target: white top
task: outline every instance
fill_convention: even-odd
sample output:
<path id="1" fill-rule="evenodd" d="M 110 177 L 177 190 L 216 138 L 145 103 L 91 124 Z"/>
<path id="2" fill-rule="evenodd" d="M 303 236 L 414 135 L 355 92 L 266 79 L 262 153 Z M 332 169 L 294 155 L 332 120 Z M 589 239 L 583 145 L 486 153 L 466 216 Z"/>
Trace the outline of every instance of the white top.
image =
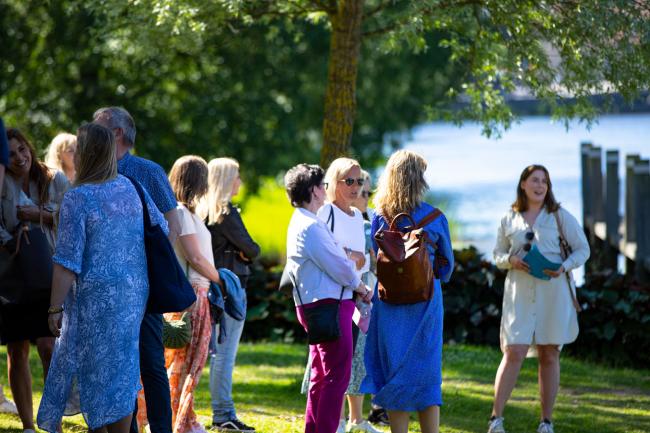
<path id="1" fill-rule="evenodd" d="M 336 242 L 328 227 L 314 214 L 303 208 L 296 208 L 293 214 L 288 227 L 287 238 L 287 261 L 288 271 L 295 280 L 304 304 L 308 304 L 325 298 L 340 299 L 342 285 L 345 288 L 342 299 L 351 299 L 353 290 L 360 284 L 360 278 L 354 268 L 354 264 L 349 260 L 341 247 Z M 294 301 L 296 305 L 300 305 L 299 299 L 294 289 Z"/>
<path id="2" fill-rule="evenodd" d="M 348 214 L 331 202 L 322 206 L 318 211 L 317 215 L 323 221 L 333 234 L 335 239 L 341 248 L 347 248 L 364 254 L 366 250 L 366 241 L 363 214 L 356 208 L 352 207 L 353 215 Z M 360 277 L 370 269 L 370 258 L 369 254 L 365 254 L 366 258 L 365 262 L 362 268 L 356 271 Z"/>
<path id="3" fill-rule="evenodd" d="M 573 305 L 566 277 L 562 275 L 549 281 L 536 278 L 523 271 L 513 269 L 508 260 L 511 255 L 525 256 L 523 246 L 528 242 L 525 237 L 527 232 L 533 231 L 535 235 L 533 242 L 544 256 L 551 261 L 557 263 L 562 262 L 559 241 L 559 232 L 555 217 L 543 209 L 538 216 L 533 226 L 529 227 L 523 216 L 518 212 L 511 210 L 502 218 L 497 237 L 497 243 L 494 250 L 494 257 L 497 267 L 509 270 L 505 282 L 500 337 L 502 351 L 507 345 L 518 344 L 534 345 L 539 344 L 561 345 L 574 341 L 578 334 L 577 314 Z M 590 255 L 590 249 L 584 232 L 575 218 L 567 211 L 561 208 L 559 215 L 567 241 L 574 251 L 563 263 L 565 270 L 569 271 L 583 265 Z"/>
<path id="4" fill-rule="evenodd" d="M 201 254 L 214 266 L 214 258 L 212 248 L 211 234 L 203 222 L 197 215 L 192 213 L 183 205 L 179 203 L 177 207 L 180 221 L 180 229 L 179 238 L 186 235 L 195 234 L 198 241 Z M 202 286 L 209 286 L 210 281 L 189 265 L 189 263 L 183 254 L 182 248 L 180 244 L 180 239 L 177 239 L 174 246 L 177 257 L 190 282 L 199 284 Z"/>

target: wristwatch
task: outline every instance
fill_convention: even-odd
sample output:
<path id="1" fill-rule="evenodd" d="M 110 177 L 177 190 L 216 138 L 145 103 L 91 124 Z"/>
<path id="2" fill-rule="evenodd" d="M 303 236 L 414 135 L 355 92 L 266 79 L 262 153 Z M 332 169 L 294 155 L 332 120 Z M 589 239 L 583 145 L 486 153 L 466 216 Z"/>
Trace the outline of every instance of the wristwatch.
<path id="1" fill-rule="evenodd" d="M 48 309 L 48 314 L 55 314 L 62 313 L 64 310 L 64 306 L 62 305 L 60 306 L 50 306 Z"/>

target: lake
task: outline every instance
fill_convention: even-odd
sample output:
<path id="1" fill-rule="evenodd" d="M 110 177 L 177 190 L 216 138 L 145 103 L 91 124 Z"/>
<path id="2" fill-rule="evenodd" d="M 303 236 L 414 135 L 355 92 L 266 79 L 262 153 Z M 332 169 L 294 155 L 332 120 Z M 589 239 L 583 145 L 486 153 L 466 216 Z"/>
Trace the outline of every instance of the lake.
<path id="1" fill-rule="evenodd" d="M 491 252 L 495 243 L 497 229 L 501 219 L 514 199 L 517 181 L 522 170 L 528 165 L 535 163 L 545 165 L 550 172 L 555 198 L 581 222 L 582 216 L 581 188 L 580 145 L 581 141 L 590 141 L 606 150 L 618 149 L 623 162 L 627 153 L 638 153 L 645 158 L 650 158 L 650 113 L 602 116 L 588 131 L 585 125 L 576 121 L 571 122 L 568 131 L 562 122 L 554 122 L 548 117 L 526 117 L 503 133 L 500 139 L 489 139 L 481 135 L 481 126 L 474 124 L 467 124 L 460 127 L 447 123 L 439 122 L 422 125 L 413 130 L 405 148 L 419 153 L 425 157 L 429 163 L 426 175 L 432 191 L 437 195 L 449 197 L 449 203 L 446 210 L 460 226 L 458 240 L 462 244 L 474 244 L 491 259 Z M 624 179 L 624 169 L 622 161 L 619 169 Z"/>

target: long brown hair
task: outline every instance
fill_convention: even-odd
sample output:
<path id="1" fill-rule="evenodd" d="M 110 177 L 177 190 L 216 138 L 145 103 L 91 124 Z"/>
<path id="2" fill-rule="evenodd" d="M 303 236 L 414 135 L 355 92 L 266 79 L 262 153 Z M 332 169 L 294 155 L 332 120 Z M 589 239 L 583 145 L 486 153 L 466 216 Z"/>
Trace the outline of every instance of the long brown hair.
<path id="1" fill-rule="evenodd" d="M 31 156 L 31 164 L 28 176 L 30 181 L 34 181 L 37 186 L 39 203 L 42 205 L 46 204 L 49 200 L 49 186 L 54 174 L 46 165 L 38 159 L 35 148 L 27 138 L 16 128 L 8 128 L 6 132 L 8 140 L 14 139 L 27 147 Z"/>
<path id="2" fill-rule="evenodd" d="M 179 202 L 186 206 L 190 212 L 194 213 L 199 200 L 204 197 L 208 190 L 208 165 L 202 157 L 193 155 L 186 155 L 176 160 L 169 174 L 169 180 L 177 200 Z"/>
<path id="3" fill-rule="evenodd" d="M 117 176 L 116 148 L 115 138 L 111 130 L 95 123 L 87 123 L 79 128 L 77 132 L 77 151 L 75 156 L 77 168 L 77 178 L 74 185 L 93 183 L 101 183 L 113 179 Z"/>
<path id="4" fill-rule="evenodd" d="M 538 170 L 545 173 L 548 189 L 545 197 L 543 206 L 547 212 L 551 213 L 556 211 L 560 208 L 560 204 L 556 200 L 552 191 L 552 185 L 550 175 L 547 169 L 542 165 L 534 164 L 527 166 L 522 172 L 517 187 L 517 194 L 515 202 L 511 206 L 514 211 L 519 212 L 524 212 L 528 210 L 528 199 L 524 191 L 521 186 L 522 182 L 526 181 L 532 174 L 534 172 Z"/>

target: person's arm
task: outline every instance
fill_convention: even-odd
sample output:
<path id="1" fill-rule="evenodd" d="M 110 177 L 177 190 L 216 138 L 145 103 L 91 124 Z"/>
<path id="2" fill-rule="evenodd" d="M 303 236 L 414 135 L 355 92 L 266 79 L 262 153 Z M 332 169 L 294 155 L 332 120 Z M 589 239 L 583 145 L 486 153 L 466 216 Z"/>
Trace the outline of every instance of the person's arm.
<path id="1" fill-rule="evenodd" d="M 493 256 L 496 266 L 500 269 L 508 270 L 512 268 L 512 265 L 509 260 L 510 258 L 510 250 L 511 244 L 509 239 L 506 235 L 506 228 L 508 224 L 508 216 L 506 215 L 501 220 L 498 230 L 496 244 L 493 252 Z"/>
<path id="2" fill-rule="evenodd" d="M 207 279 L 213 282 L 220 284 L 220 279 L 219 274 L 215 267 L 201 253 L 198 240 L 196 234 L 188 234 L 177 237 L 181 248 L 183 256 L 188 262 L 190 266 Z"/>
<path id="3" fill-rule="evenodd" d="M 234 206 L 230 206 L 230 213 L 224 216 L 223 220 L 221 223 L 221 232 L 226 239 L 238 248 L 244 255 L 247 259 L 251 260 L 258 256 L 260 252 L 260 247 L 252 238 L 246 229 L 240 214 L 238 210 Z"/>
<path id="4" fill-rule="evenodd" d="M 441 215 L 440 220 L 442 227 L 442 233 L 440 233 L 437 242 L 436 255 L 440 255 L 443 259 L 444 264 L 442 264 L 438 267 L 438 271 L 440 279 L 445 282 L 448 282 L 454 269 L 454 257 L 449 228 L 447 219 L 446 219 L 445 215 Z M 434 260 L 436 260 L 435 255 L 434 256 Z"/>
<path id="5" fill-rule="evenodd" d="M 164 213 L 164 217 L 167 222 L 168 228 L 168 239 L 172 245 L 175 243 L 179 236 L 181 231 L 180 222 L 179 211 L 176 207 Z"/>
<path id="6" fill-rule="evenodd" d="M 50 306 L 51 311 L 48 315 L 48 323 L 50 331 L 58 338 L 61 334 L 63 307 L 64 301 L 76 277 L 75 273 L 68 269 L 54 262 L 53 268 L 52 283 Z"/>
<path id="7" fill-rule="evenodd" d="M 563 233 L 573 252 L 565 259 L 560 268 L 556 271 L 548 270 L 544 270 L 544 273 L 552 277 L 558 277 L 565 272 L 568 272 L 581 266 L 586 262 L 590 255 L 590 247 L 584 231 L 576 219 L 569 212 L 561 209 L 558 216 L 563 227 Z"/>

